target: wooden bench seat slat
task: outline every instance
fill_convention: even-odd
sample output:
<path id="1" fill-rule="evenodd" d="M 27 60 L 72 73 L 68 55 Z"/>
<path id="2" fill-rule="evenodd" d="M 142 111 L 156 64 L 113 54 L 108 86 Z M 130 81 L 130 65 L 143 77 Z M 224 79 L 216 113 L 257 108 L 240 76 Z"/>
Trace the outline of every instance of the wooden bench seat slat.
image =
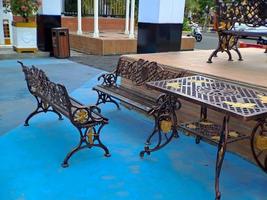
<path id="1" fill-rule="evenodd" d="M 157 99 L 145 94 L 150 89 L 146 87 L 146 83 L 151 81 L 169 79 L 178 78 L 185 75 L 185 72 L 181 72 L 177 73 L 170 70 L 166 70 L 155 62 L 152 62 L 141 59 L 137 60 L 132 60 L 122 56 L 119 60 L 115 71 L 114 72 L 101 75 L 98 79 L 104 81 L 99 85 L 95 86 L 93 89 L 98 92 L 98 99 L 96 105 L 103 103 L 110 102 L 114 103 L 118 107 L 120 106 L 113 99 L 119 100 L 127 104 L 137 108 L 143 111 L 148 112 L 157 105 Z M 134 86 L 140 88 L 140 91 L 144 92 L 140 93 L 129 88 L 124 87 L 121 82 L 119 84 L 117 80 L 119 76 L 121 78 L 124 80 L 131 81 Z"/>
<path id="2" fill-rule="evenodd" d="M 267 28 L 266 26 L 266 31 L 259 31 L 255 32 L 251 31 L 246 31 L 230 30 L 224 30 L 225 35 L 226 34 L 238 36 L 256 37 L 263 37 L 265 36 L 266 38 L 267 34 Z"/>
<path id="3" fill-rule="evenodd" d="M 121 87 L 123 86 L 117 87 L 107 87 L 99 85 L 94 87 L 95 90 L 100 91 L 104 93 L 109 95 L 114 98 L 124 102 L 125 103 L 130 104 L 130 105 L 138 108 L 146 112 L 147 112 L 155 105 L 155 101 L 150 100 L 152 99 L 145 98 L 130 91 L 126 88 Z"/>

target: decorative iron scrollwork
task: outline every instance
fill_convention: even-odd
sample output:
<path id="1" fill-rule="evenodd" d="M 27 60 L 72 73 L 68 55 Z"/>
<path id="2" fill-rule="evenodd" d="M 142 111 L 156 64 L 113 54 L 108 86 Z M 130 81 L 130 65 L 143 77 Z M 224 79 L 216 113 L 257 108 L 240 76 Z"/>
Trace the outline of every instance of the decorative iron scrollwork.
<path id="1" fill-rule="evenodd" d="M 171 131 L 172 126 L 172 122 L 171 119 L 164 119 L 166 120 L 161 120 L 160 123 L 160 129 L 163 133 L 167 133 Z"/>
<path id="2" fill-rule="evenodd" d="M 177 78 L 184 76 L 185 76 L 186 71 L 178 72 L 173 72 L 168 70 L 164 70 L 164 68 L 156 63 L 157 62 L 152 62 L 141 59 L 140 59 L 136 61 L 131 61 L 124 57 L 120 57 L 117 67 L 115 71 L 111 73 L 103 74 L 97 79 L 102 81 L 101 85 L 109 87 L 116 86 L 117 86 L 117 82 L 118 76 L 132 81 L 134 85 L 140 86 L 144 85 L 148 82 L 153 81 L 170 79 Z"/>
<path id="3" fill-rule="evenodd" d="M 212 62 L 212 58 L 216 56 L 218 52 L 226 52 L 229 57 L 228 61 L 232 61 L 232 56 L 230 51 L 233 50 L 238 54 L 240 62 L 242 58 L 240 51 L 238 49 L 238 41 L 239 37 L 238 30 L 235 30 L 235 23 L 244 24 L 248 26 L 257 27 L 262 26 L 266 26 L 267 22 L 267 14 L 266 10 L 267 6 L 267 0 L 246 0 L 236 1 L 216 0 L 216 15 L 218 23 L 218 36 L 219 40 L 218 42 L 218 46 L 211 55 L 208 60 L 208 64 Z"/>
<path id="4" fill-rule="evenodd" d="M 221 129 L 219 142 L 217 152 L 216 164 L 215 173 L 215 184 L 216 200 L 220 200 L 221 196 L 220 187 L 219 189 L 220 176 L 223 163 L 226 150 L 227 142 L 229 131 L 229 122 L 230 116 L 228 115 L 227 114 L 224 118 L 223 123 Z"/>
<path id="5" fill-rule="evenodd" d="M 42 109 L 44 110 L 48 110 L 50 106 L 48 103 L 44 102 L 42 102 Z"/>
<path id="6" fill-rule="evenodd" d="M 47 97 L 48 97 L 50 84 L 48 83 L 50 82 L 48 78 L 45 73 L 41 70 L 33 66 L 30 68 L 24 65 L 22 62 L 18 61 L 19 65 L 20 64 L 25 75 L 25 79 L 27 84 L 28 89 L 30 92 L 35 98 L 37 103 L 37 107 L 36 108 L 26 119 L 24 124 L 25 126 L 29 126 L 29 120 L 35 115 L 40 113 L 53 112 L 58 115 L 59 119 L 61 120 L 63 119 L 61 114 L 53 108 L 51 106 L 47 98 L 45 101 L 44 98 L 40 98 L 47 95 Z"/>
<path id="7" fill-rule="evenodd" d="M 89 121 L 89 113 L 87 109 L 85 109 L 77 108 L 73 113 L 73 118 L 76 123 L 83 124 Z"/>
<path id="8" fill-rule="evenodd" d="M 177 125 L 177 121 L 176 110 L 178 110 L 182 107 L 180 102 L 176 97 L 165 94 L 163 94 L 158 97 L 156 106 L 153 107 L 148 113 L 148 114 L 153 116 L 154 118 L 154 127 L 153 131 L 149 136 L 146 141 L 146 144 L 143 151 L 140 152 L 140 156 L 143 157 L 145 153 L 149 155 L 150 155 L 150 153 L 158 150 L 162 148 L 168 144 L 172 139 L 174 137 L 178 138 Z M 156 143 L 153 146 L 151 143 L 153 137 L 156 137 L 157 139 Z"/>
<path id="9" fill-rule="evenodd" d="M 261 119 L 263 120 L 259 120 L 252 132 L 251 137 L 251 147 L 254 159 L 261 168 L 261 169 L 267 173 L 267 123 L 266 119 Z"/>
<path id="10" fill-rule="evenodd" d="M 112 86 L 116 86 L 117 78 L 117 77 L 116 73 L 109 73 L 105 74 L 102 74 L 102 75 L 98 77 L 98 81 L 101 81 L 101 79 L 103 80 L 101 84 L 102 85 L 110 87 Z"/>
<path id="11" fill-rule="evenodd" d="M 68 166 L 68 161 L 73 154 L 86 147 L 90 148 L 94 146 L 102 148 L 105 152 L 104 156 L 108 157 L 110 156 L 109 151 L 105 145 L 101 141 L 99 137 L 100 132 L 104 125 L 108 123 L 108 119 L 104 117 L 100 114 L 101 110 L 96 106 L 84 106 L 72 98 L 70 98 L 65 87 L 63 85 L 54 83 L 50 81 L 42 70 L 38 69 L 34 66 L 30 68 L 26 66 L 21 62 L 19 62 L 21 65 L 24 73 L 28 88 L 31 94 L 36 98 L 37 104 L 37 108 L 29 115 L 25 121 L 25 126 L 29 126 L 28 121 L 35 115 L 42 112 L 52 112 L 56 113 L 59 117 L 59 119 L 62 119 L 61 112 L 70 119 L 73 124 L 78 130 L 80 134 L 80 140 L 78 146 L 68 153 L 64 160 L 62 164 L 63 168 Z M 72 102 L 75 104 L 74 106 Z"/>
<path id="12" fill-rule="evenodd" d="M 83 106 L 78 106 L 80 107 L 74 106 L 72 104 L 71 108 L 72 116 L 71 114 L 71 119 L 73 119 L 73 123 L 80 127 L 81 127 L 85 126 L 89 124 L 100 123 L 108 123 L 108 119 L 102 116 L 101 113 L 101 109 L 96 106 L 87 106 L 89 107 Z"/>
<path id="13" fill-rule="evenodd" d="M 216 3 L 216 10 L 219 21 L 219 22 L 227 24 L 226 30 L 228 30 L 234 28 L 234 24 L 237 23 L 243 23 L 248 25 L 249 26 L 257 27 L 260 26 L 266 26 L 267 20 L 267 12 L 266 14 L 267 1 L 265 0 L 249 0 L 233 1 L 217 0 Z"/>
<path id="14" fill-rule="evenodd" d="M 111 73 L 103 74 L 97 80 L 102 80 L 101 85 L 107 88 L 112 87 L 119 87 L 117 82 L 119 77 L 131 80 L 134 85 L 138 86 L 142 86 L 151 81 L 171 79 L 180 77 L 185 76 L 186 72 L 185 71 L 177 72 L 173 72 L 168 70 L 164 70 L 164 68 L 155 62 L 146 61 L 142 59 L 137 60 L 139 61 L 131 60 L 126 57 L 121 57 L 118 62 L 117 67 L 115 71 Z M 98 99 L 96 105 L 109 102 L 114 103 L 119 110 L 120 108 L 119 104 L 109 95 L 103 92 L 93 88 L 98 94 Z"/>

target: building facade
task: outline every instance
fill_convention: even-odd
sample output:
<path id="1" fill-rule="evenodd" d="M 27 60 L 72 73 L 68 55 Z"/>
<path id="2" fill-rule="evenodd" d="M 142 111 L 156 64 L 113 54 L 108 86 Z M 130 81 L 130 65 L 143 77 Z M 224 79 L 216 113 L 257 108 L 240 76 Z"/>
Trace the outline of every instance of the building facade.
<path id="1" fill-rule="evenodd" d="M 11 13 L 12 12 L 7 12 L 5 6 L 6 8 L 7 0 L 0 0 L 0 45 L 11 45 L 12 43 L 12 28 L 11 26 L 13 17 Z"/>

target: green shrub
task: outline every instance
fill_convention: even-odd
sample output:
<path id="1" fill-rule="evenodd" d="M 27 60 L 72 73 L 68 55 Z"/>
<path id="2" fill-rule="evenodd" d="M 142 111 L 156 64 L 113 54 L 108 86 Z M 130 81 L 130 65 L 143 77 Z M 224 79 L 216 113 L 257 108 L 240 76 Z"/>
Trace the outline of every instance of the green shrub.
<path id="1" fill-rule="evenodd" d="M 27 22 L 29 21 L 29 17 L 31 17 L 35 15 L 37 11 L 39 6 L 41 5 L 41 1 L 39 0 L 11 0 L 10 3 L 10 8 L 9 8 L 11 12 L 15 15 L 21 16 L 25 22 Z"/>
<path id="2" fill-rule="evenodd" d="M 183 31 L 191 31 L 191 29 L 189 25 L 190 24 L 188 19 L 186 18 L 184 18 L 183 25 Z"/>

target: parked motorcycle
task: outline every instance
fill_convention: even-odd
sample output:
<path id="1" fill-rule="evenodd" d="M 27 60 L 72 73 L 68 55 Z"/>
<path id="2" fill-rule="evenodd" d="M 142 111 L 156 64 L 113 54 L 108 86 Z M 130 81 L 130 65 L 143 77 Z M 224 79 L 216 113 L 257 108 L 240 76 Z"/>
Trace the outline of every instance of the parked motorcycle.
<path id="1" fill-rule="evenodd" d="M 267 45 L 267 37 L 259 37 L 257 40 L 257 44 L 266 45 Z"/>
<path id="2" fill-rule="evenodd" d="M 201 42 L 202 40 L 202 34 L 199 26 L 197 25 L 199 24 L 193 23 L 189 26 L 191 26 L 191 31 L 190 36 L 196 37 L 195 38 L 197 42 Z"/>

